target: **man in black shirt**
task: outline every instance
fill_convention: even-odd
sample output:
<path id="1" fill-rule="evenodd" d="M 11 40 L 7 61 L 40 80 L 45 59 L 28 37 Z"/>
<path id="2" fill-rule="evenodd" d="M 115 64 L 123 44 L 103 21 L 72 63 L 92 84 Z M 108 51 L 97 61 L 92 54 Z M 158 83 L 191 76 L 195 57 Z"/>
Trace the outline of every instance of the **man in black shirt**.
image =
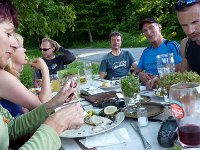
<path id="1" fill-rule="evenodd" d="M 196 72 L 200 75 L 200 57 L 199 59 L 200 53 L 200 1 L 198 0 L 180 0 L 176 3 L 175 7 L 178 20 L 184 31 L 187 37 L 182 40 L 181 43 L 181 55 L 183 59 L 182 58 L 181 68 L 181 72 L 186 71 L 184 70 Z"/>
<path id="2" fill-rule="evenodd" d="M 65 65 L 72 63 L 76 58 L 73 53 L 72 53 L 68 50 L 67 50 L 63 47 L 59 45 L 56 41 L 53 40 L 48 38 L 44 38 L 43 40 L 42 38 L 42 42 L 40 48 L 40 49 L 42 53 L 42 57 L 46 63 L 48 67 L 50 76 L 51 75 L 53 74 L 57 74 L 57 71 L 60 70 L 64 69 Z M 35 70 L 34 79 L 34 83 L 37 88 L 38 84 L 37 86 L 39 80 L 37 79 L 42 79 L 42 75 L 40 70 Z M 64 53 L 56 56 L 55 54 L 56 52 L 59 52 Z"/>

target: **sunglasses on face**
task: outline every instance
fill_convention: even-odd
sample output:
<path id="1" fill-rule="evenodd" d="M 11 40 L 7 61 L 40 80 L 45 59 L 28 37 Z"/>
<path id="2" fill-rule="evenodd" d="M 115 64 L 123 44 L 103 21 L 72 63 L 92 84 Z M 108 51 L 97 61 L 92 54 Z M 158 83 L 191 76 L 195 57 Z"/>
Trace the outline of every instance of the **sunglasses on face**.
<path id="1" fill-rule="evenodd" d="M 199 0 L 179 0 L 175 5 L 175 9 L 177 10 L 181 10 L 182 9 L 186 6 L 190 6 L 195 4 L 199 2 L 200 2 Z"/>
<path id="2" fill-rule="evenodd" d="M 53 47 L 49 47 L 51 48 L 40 48 L 40 51 L 47 51 Z"/>

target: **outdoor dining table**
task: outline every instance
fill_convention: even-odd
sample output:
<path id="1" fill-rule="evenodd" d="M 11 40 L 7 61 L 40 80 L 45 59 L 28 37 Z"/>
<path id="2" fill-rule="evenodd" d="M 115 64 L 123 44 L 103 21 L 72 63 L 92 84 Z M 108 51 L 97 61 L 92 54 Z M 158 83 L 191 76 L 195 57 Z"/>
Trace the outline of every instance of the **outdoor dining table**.
<path id="1" fill-rule="evenodd" d="M 129 118 L 125 118 L 125 119 L 120 125 L 109 131 L 110 132 L 112 132 L 118 129 L 122 128 L 126 128 L 127 132 L 128 130 L 129 139 L 130 140 L 125 143 L 124 143 L 108 146 L 95 147 L 90 150 L 140 150 L 144 149 L 142 142 L 138 134 L 137 133 L 129 123 L 136 122 L 138 121 L 135 119 Z M 168 148 L 164 148 L 159 145 L 157 139 L 158 132 L 161 125 L 161 121 L 158 121 L 160 119 L 161 120 L 165 120 L 164 113 L 161 114 L 155 117 L 156 118 L 154 121 L 151 121 L 149 120 L 148 126 L 140 128 L 143 135 L 150 144 L 153 147 L 150 149 L 155 150 L 164 150 Z M 64 150 L 86 150 L 89 148 L 84 147 L 79 141 L 80 138 L 73 138 L 75 139 L 69 138 L 64 138 L 62 137 L 61 139 L 62 145 L 61 149 Z M 142 91 L 143 93 L 151 98 L 151 102 L 162 103 L 164 102 L 164 98 L 156 96 L 155 95 L 153 91 Z M 84 100 L 81 102 L 85 104 L 82 106 L 86 108 L 84 109 L 88 109 L 88 108 L 92 109 L 93 106 L 87 102 L 84 102 Z M 97 86 L 98 84 L 99 86 L 99 81 L 93 81 L 93 85 Z M 117 88 L 116 91 L 120 91 L 120 88 Z M 109 140 L 109 136 L 108 139 L 106 140 Z M 157 122 L 156 120 L 157 119 L 158 119 Z"/>

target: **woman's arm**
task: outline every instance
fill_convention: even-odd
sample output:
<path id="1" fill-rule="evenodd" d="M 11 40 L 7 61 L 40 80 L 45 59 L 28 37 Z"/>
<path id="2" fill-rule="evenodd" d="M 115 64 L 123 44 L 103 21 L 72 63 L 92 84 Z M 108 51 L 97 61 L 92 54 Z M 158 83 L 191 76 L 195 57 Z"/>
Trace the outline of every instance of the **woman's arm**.
<path id="1" fill-rule="evenodd" d="M 0 82 L 0 98 L 3 98 L 8 100 L 12 102 L 20 105 L 26 108 L 31 110 L 36 107 L 40 105 L 41 105 L 41 101 L 40 101 L 38 96 L 34 94 L 25 87 L 16 77 L 4 70 L 0 70 L 0 77 L 1 75 Z"/>
<path id="2" fill-rule="evenodd" d="M 53 98 L 45 104 L 44 104 L 28 113 L 21 116 L 13 120 L 8 123 L 8 130 L 10 139 L 15 139 L 20 136 L 26 134 L 35 129 L 38 128 L 37 130 L 27 143 L 26 141 L 26 143 L 19 149 L 59 149 L 61 144 L 60 140 L 58 135 L 62 133 L 64 130 L 69 129 L 67 130 L 79 128 L 84 122 L 83 120 L 84 116 L 83 114 L 83 110 L 80 104 L 76 104 L 66 107 L 65 107 L 54 113 L 52 113 L 54 109 L 55 108 L 61 105 L 65 102 L 68 102 L 74 98 L 70 96 L 70 95 L 75 92 L 75 89 L 70 87 L 68 84 L 65 84 L 58 94 Z M 47 120 L 44 122 L 45 118 Z M 42 124 L 40 127 L 38 125 Z M 51 114 L 50 116 L 48 115 Z"/>
<path id="3" fill-rule="evenodd" d="M 42 85 L 41 90 L 39 94 L 39 98 L 42 103 L 44 103 L 51 99 L 52 98 L 52 94 L 50 81 L 49 72 L 48 68 L 44 60 L 40 58 L 35 59 L 32 63 L 31 66 L 41 70 L 42 76 Z"/>

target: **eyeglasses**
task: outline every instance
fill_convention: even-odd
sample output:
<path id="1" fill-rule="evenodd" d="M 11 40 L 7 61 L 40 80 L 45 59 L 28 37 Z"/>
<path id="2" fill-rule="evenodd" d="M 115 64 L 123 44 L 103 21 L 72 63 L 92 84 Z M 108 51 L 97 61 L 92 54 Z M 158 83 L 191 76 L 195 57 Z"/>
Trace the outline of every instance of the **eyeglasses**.
<path id="1" fill-rule="evenodd" d="M 182 9 L 186 6 L 190 6 L 195 4 L 199 2 L 200 2 L 199 0 L 179 0 L 175 5 L 175 9 L 177 10 L 181 10 Z"/>
<path id="2" fill-rule="evenodd" d="M 49 47 L 51 48 L 40 48 L 40 51 L 47 51 L 53 47 Z"/>

